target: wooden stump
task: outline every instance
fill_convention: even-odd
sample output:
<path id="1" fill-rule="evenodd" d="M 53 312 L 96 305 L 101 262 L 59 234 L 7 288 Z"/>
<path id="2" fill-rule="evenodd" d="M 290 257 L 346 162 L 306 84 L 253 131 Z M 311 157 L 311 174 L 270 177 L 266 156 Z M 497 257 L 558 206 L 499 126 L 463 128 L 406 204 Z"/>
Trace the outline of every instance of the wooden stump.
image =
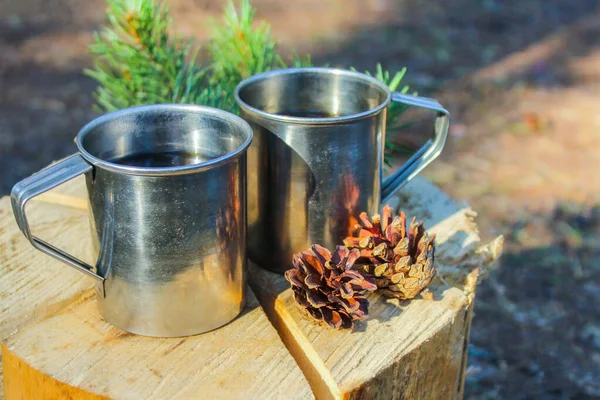
<path id="1" fill-rule="evenodd" d="M 475 213 L 467 207 L 459 207 L 425 179 L 415 179 L 399 194 L 393 206 L 400 207 L 409 215 L 424 220 L 426 228 L 436 235 L 436 265 L 439 273 L 430 286 L 435 300 L 418 299 L 401 302 L 374 294 L 370 295 L 369 321 L 358 325 L 354 332 L 338 331 L 314 322 L 295 303 L 288 283 L 282 276 L 266 271 L 251 263 L 250 275 L 251 285 L 289 350 L 305 373 L 318 399 L 448 399 L 462 397 L 468 341 L 475 287 L 479 273 L 491 266 L 501 252 L 502 238 L 482 247 L 473 219 Z"/>
<path id="2" fill-rule="evenodd" d="M 127 399 L 226 398 L 321 399 L 334 398 L 421 399 L 456 398 L 461 396 L 472 307 L 478 274 L 491 264 L 501 252 L 501 239 L 482 247 L 473 222 L 474 213 L 466 207 L 458 207 L 434 186 L 422 179 L 415 179 L 399 195 L 397 201 L 408 214 L 425 220 L 426 227 L 437 233 L 436 263 L 440 272 L 432 284 L 435 299 L 399 303 L 371 295 L 370 321 L 362 323 L 352 332 L 341 332 L 316 324 L 298 308 L 292 299 L 288 284 L 281 276 L 267 272 L 251 264 L 249 281 L 261 304 L 249 290 L 249 306 L 241 316 L 224 327 L 206 334 L 180 339 L 156 339 L 129 334 L 107 324 L 96 311 L 91 279 L 33 249 L 16 227 L 7 197 L 0 200 L 0 294 L 2 301 L 1 336 L 6 399 L 104 398 Z M 77 179 L 54 192 L 42 196 L 28 208 L 35 233 L 89 262 L 89 239 L 84 184 Z"/>

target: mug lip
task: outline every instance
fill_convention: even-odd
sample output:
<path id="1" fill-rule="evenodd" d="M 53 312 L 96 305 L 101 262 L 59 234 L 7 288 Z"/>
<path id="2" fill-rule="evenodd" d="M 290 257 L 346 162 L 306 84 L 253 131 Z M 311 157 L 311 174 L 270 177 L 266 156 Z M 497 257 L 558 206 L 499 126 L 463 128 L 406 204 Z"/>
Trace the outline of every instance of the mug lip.
<path id="1" fill-rule="evenodd" d="M 392 97 L 392 92 L 384 83 L 371 76 L 355 71 L 337 68 L 313 67 L 303 67 L 301 68 L 287 68 L 270 71 L 254 75 L 244 80 L 237 85 L 234 94 L 236 101 L 241 108 L 249 114 L 271 120 L 287 123 L 310 125 L 323 125 L 348 122 L 369 117 L 378 113 L 390 104 Z M 289 75 L 295 74 L 310 74 L 333 75 L 340 75 L 367 82 L 374 85 L 386 94 L 386 99 L 377 106 L 371 109 L 362 112 L 334 117 L 326 117 L 322 118 L 314 117 L 302 117 L 282 115 L 268 112 L 252 106 L 247 103 L 240 98 L 240 91 L 252 84 L 278 76 Z"/>
<path id="2" fill-rule="evenodd" d="M 133 175 L 163 176 L 168 175 L 179 175 L 191 173 L 213 168 L 239 156 L 245 152 L 253 140 L 253 131 L 249 124 L 241 118 L 233 114 L 223 110 L 211 107 L 187 104 L 155 104 L 127 108 L 102 115 L 83 126 L 76 137 L 76 145 L 82 157 L 87 161 L 95 166 L 111 171 Z M 168 111 L 177 111 L 212 116 L 233 123 L 238 128 L 245 132 L 247 139 L 233 151 L 200 163 L 170 167 L 140 167 L 117 164 L 94 156 L 83 147 L 82 140 L 95 129 L 104 124 L 126 116 L 134 115 L 151 111 L 161 112 Z"/>

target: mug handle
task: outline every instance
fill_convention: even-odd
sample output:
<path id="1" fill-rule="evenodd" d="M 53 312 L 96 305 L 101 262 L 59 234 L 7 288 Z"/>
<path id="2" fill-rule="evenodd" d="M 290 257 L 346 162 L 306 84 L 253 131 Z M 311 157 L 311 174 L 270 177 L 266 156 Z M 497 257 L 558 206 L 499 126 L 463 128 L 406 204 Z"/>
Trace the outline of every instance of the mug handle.
<path id="1" fill-rule="evenodd" d="M 425 145 L 412 155 L 410 159 L 390 176 L 382 183 L 381 197 L 384 204 L 394 193 L 415 176 L 437 157 L 441 152 L 444 146 L 447 136 L 449 125 L 449 113 L 440 103 L 433 99 L 423 97 L 411 96 L 398 93 L 392 93 L 392 101 L 436 111 L 437 115 L 435 121 L 434 136 L 433 140 L 428 140 Z"/>
<path id="2" fill-rule="evenodd" d="M 35 248 L 94 278 L 104 284 L 105 279 L 94 272 L 94 268 L 83 261 L 32 235 L 25 211 L 26 203 L 31 199 L 76 177 L 93 169 L 92 165 L 87 162 L 79 154 L 75 154 L 32 175 L 17 183 L 13 188 L 11 192 L 11 200 L 13 211 L 18 227 Z"/>

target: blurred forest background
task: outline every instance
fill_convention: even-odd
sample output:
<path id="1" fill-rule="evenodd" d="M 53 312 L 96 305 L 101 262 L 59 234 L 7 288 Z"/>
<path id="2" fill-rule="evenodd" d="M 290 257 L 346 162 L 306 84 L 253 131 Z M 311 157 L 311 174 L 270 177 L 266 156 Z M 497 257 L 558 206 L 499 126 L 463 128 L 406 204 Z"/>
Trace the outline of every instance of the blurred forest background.
<path id="1" fill-rule="evenodd" d="M 479 224 L 484 240 L 503 233 L 507 240 L 501 266 L 480 286 L 471 340 L 466 398 L 478 399 L 508 398 L 513 399 L 600 399 L 600 151 L 600 2 L 593 0 L 503 0 L 455 0 L 451 1 L 399 0 L 253 0 L 259 18 L 269 22 L 284 54 L 288 48 L 312 54 L 315 65 L 329 64 L 373 70 L 378 61 L 390 72 L 408 66 L 405 82 L 422 95 L 439 99 L 453 115 L 449 141 L 443 155 L 422 173 L 459 201 L 466 200 L 479 214 Z M 0 195 L 8 194 L 13 184 L 51 162 L 74 152 L 73 138 L 81 127 L 97 115 L 92 107 L 95 83 L 80 72 L 92 63 L 86 47 L 92 42 L 92 32 L 105 22 L 104 0 L 1 0 L 0 5 Z M 177 32 L 202 42 L 209 35 L 211 18 L 219 19 L 226 2 L 217 0 L 169 0 Z"/>

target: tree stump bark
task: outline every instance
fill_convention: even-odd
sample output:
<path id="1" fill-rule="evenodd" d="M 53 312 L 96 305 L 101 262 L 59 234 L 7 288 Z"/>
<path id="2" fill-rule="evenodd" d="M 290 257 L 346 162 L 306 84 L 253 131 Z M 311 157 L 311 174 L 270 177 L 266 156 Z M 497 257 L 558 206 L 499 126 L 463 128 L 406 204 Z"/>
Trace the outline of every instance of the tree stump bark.
<path id="1" fill-rule="evenodd" d="M 438 189 L 423 179 L 415 179 L 400 192 L 395 205 L 425 221 L 426 227 L 436 233 L 438 276 L 432 284 L 434 299 L 398 303 L 371 295 L 371 320 L 361 324 L 352 332 L 340 332 L 314 323 L 294 304 L 288 284 L 281 276 L 267 272 L 251 264 L 249 276 L 252 289 L 260 301 L 260 306 L 251 290 L 246 311 L 232 323 L 210 333 L 186 338 L 164 339 L 148 338 L 123 332 L 102 320 L 96 309 L 91 280 L 31 247 L 16 226 L 8 198 L 0 198 L 0 294 L 2 301 L 0 336 L 2 343 L 4 390 L 7 399 L 104 398 L 124 399 L 255 398 L 290 399 L 327 398 L 420 399 L 457 398 L 461 396 L 475 287 L 479 274 L 491 265 L 501 252 L 501 239 L 482 247 L 473 221 L 474 213 L 467 207 L 458 207 Z M 35 234 L 89 262 L 88 250 L 90 243 L 83 180 L 77 179 L 54 192 L 40 196 L 28 209 Z"/>

